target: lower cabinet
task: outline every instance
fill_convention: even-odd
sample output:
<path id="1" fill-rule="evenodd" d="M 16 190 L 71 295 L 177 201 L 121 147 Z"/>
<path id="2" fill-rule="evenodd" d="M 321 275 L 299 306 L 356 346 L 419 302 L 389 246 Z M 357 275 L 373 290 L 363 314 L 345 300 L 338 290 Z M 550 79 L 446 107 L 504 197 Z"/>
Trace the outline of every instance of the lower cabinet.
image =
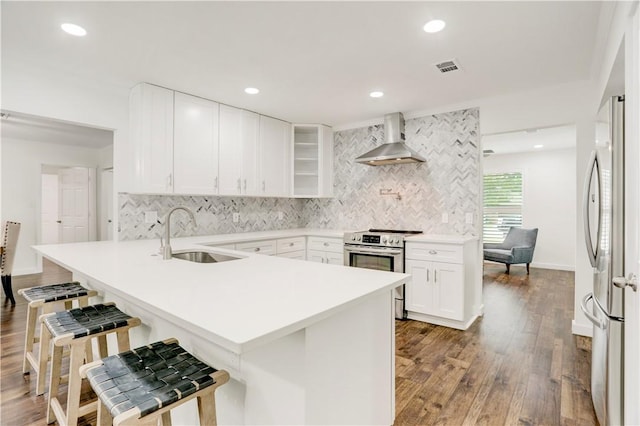
<path id="1" fill-rule="evenodd" d="M 306 260 L 306 241 L 305 237 L 293 237 L 291 238 L 277 239 L 277 257 L 283 257 L 302 260 Z"/>
<path id="2" fill-rule="evenodd" d="M 463 289 L 464 283 L 462 265 L 438 262 L 429 262 L 417 260 L 406 260 L 405 271 L 412 275 L 412 283 L 406 287 L 406 310 L 456 320 L 464 320 L 464 293 Z"/>
<path id="3" fill-rule="evenodd" d="M 266 255 L 276 255 L 276 240 L 261 240 L 259 241 L 253 241 L 240 243 L 236 243 L 236 250 Z"/>
<path id="4" fill-rule="evenodd" d="M 344 265 L 344 255 L 343 240 L 340 238 L 318 237 L 308 237 L 307 244 L 307 260 L 322 263 L 341 265 Z"/>
<path id="5" fill-rule="evenodd" d="M 482 293 L 481 274 L 478 268 L 478 239 L 467 239 L 456 243 L 407 242 L 406 247 L 405 272 L 412 275 L 412 279 L 405 287 L 405 307 L 410 319 L 461 329 L 467 329 L 478 316 L 482 314 Z"/>

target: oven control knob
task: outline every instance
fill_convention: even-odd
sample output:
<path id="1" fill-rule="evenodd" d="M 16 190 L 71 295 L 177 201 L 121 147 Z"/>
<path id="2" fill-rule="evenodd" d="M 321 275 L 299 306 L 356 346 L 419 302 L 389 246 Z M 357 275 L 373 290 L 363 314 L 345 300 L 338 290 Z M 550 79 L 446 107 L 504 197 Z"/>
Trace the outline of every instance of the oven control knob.
<path id="1" fill-rule="evenodd" d="M 351 237 L 351 240 L 354 241 L 356 240 L 356 236 L 355 235 Z"/>
<path id="2" fill-rule="evenodd" d="M 400 242 L 399 238 L 398 240 L 397 238 L 394 242 L 397 244 L 401 243 Z"/>
<path id="3" fill-rule="evenodd" d="M 359 235 L 357 238 L 357 241 L 361 241 L 361 237 Z"/>
<path id="4" fill-rule="evenodd" d="M 386 244 L 388 240 L 386 239 L 388 238 L 384 237 L 382 239 L 382 243 L 385 244 Z"/>

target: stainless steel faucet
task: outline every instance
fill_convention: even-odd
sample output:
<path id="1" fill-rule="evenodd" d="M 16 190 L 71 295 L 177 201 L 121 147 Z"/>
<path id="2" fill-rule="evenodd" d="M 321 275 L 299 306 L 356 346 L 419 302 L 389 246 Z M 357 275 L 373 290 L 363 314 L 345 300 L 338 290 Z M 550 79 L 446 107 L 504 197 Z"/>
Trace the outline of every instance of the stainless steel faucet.
<path id="1" fill-rule="evenodd" d="M 182 210 L 188 213 L 192 222 L 194 227 L 196 226 L 196 220 L 194 215 L 192 211 L 184 206 L 179 206 L 172 209 L 166 214 L 165 219 L 165 232 L 164 243 L 161 238 L 161 250 L 164 260 L 172 259 L 172 250 L 170 244 L 170 221 L 172 213 L 177 210 Z"/>

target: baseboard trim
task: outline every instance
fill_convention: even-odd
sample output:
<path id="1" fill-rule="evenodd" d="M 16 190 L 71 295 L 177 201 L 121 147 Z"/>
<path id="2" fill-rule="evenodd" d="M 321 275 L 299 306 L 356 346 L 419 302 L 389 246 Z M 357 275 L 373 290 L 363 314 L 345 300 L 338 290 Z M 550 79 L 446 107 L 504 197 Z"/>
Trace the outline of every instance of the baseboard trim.
<path id="1" fill-rule="evenodd" d="M 575 266 L 569 265 L 564 265 L 548 263 L 539 263 L 535 262 L 537 263 L 531 263 L 530 267 L 544 269 L 560 270 L 567 271 L 571 271 L 575 272 Z"/>
<path id="2" fill-rule="evenodd" d="M 442 326 L 463 330 L 468 329 L 479 316 L 479 314 L 474 315 L 466 321 L 461 321 L 448 319 L 425 314 L 408 311 L 408 319 L 419 321 Z"/>
<path id="3" fill-rule="evenodd" d="M 591 325 L 578 324 L 575 320 L 572 320 L 572 334 L 577 335 L 589 337 L 593 337 L 593 326 Z"/>
<path id="4" fill-rule="evenodd" d="M 33 267 L 29 268 L 16 269 L 12 272 L 12 276 L 18 276 L 35 274 L 42 273 L 42 269 L 37 267 Z"/>

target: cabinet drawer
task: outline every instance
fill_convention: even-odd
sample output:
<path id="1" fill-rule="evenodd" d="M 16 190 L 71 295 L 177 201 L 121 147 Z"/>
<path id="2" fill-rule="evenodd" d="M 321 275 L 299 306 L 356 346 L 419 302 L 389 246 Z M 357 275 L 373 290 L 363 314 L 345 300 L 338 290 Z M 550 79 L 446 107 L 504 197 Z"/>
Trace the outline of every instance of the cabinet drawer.
<path id="1" fill-rule="evenodd" d="M 277 253 L 279 254 L 300 251 L 305 251 L 305 237 L 294 237 L 292 238 L 281 239 L 277 240 Z"/>
<path id="2" fill-rule="evenodd" d="M 308 242 L 308 246 L 309 250 L 317 250 L 329 252 L 342 254 L 344 249 L 342 239 L 333 238 L 317 237 L 309 237 Z"/>
<path id="3" fill-rule="evenodd" d="M 457 263 L 463 263 L 463 246 L 454 244 L 421 243 L 415 243 L 407 242 L 405 255 L 406 259 L 421 260 Z"/>
<path id="4" fill-rule="evenodd" d="M 264 240 L 262 241 L 256 241 L 241 243 L 236 243 L 236 250 L 254 253 L 258 254 L 271 255 L 276 255 L 276 240 Z"/>

